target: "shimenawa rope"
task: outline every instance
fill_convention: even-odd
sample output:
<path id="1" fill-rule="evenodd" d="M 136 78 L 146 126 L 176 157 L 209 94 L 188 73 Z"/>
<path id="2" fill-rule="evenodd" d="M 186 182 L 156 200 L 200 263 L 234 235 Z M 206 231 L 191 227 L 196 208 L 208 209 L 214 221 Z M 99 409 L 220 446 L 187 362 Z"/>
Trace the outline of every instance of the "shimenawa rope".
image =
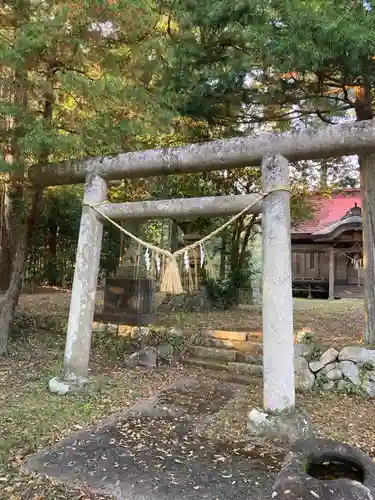
<path id="1" fill-rule="evenodd" d="M 194 249 L 203 244 L 218 234 L 246 213 L 258 203 L 267 196 L 278 191 L 284 191 L 291 192 L 290 188 L 286 186 L 280 186 L 258 196 L 255 201 L 246 207 L 240 212 L 232 217 L 222 225 L 210 233 L 199 240 L 187 246 L 172 253 L 167 250 L 158 247 L 139 238 L 118 224 L 105 214 L 99 207 L 109 204 L 108 200 L 95 205 L 87 203 L 82 204 L 88 206 L 94 210 L 118 229 L 140 245 L 156 253 L 164 256 L 167 260 L 162 278 L 160 284 L 160 291 L 172 294 L 182 294 L 184 291 L 181 282 L 181 278 L 177 258 Z"/>

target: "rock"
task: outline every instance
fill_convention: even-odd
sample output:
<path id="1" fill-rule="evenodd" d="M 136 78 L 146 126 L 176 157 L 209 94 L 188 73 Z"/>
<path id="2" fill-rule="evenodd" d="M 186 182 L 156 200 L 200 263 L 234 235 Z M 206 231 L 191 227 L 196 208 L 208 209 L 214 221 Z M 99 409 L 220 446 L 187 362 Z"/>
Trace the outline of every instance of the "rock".
<path id="1" fill-rule="evenodd" d="M 117 334 L 118 332 L 118 326 L 113 324 L 109 324 L 107 328 L 108 333 L 113 334 Z"/>
<path id="2" fill-rule="evenodd" d="M 157 349 L 148 346 L 144 348 L 139 351 L 132 354 L 125 360 L 125 364 L 129 367 L 133 367 L 138 365 L 146 367 L 151 368 L 157 367 L 158 363 L 158 356 Z"/>
<path id="3" fill-rule="evenodd" d="M 137 366 L 137 353 L 134 353 L 130 355 L 125 354 L 124 361 L 125 366 L 129 368 L 135 368 L 133 367 Z"/>
<path id="4" fill-rule="evenodd" d="M 303 413 L 295 411 L 293 412 L 281 412 L 278 414 L 269 414 L 255 409 L 250 411 L 248 418 L 247 431 L 253 436 L 269 438 L 280 441 L 281 442 L 290 444 L 302 437 L 308 437 L 312 435 L 312 427 L 310 421 Z"/>
<path id="5" fill-rule="evenodd" d="M 334 381 L 342 379 L 343 374 L 341 370 L 337 368 L 335 369 L 334 369 L 325 374 L 326 378 L 330 381 Z"/>
<path id="6" fill-rule="evenodd" d="M 312 361 L 309 363 L 309 367 L 312 372 L 316 373 L 320 371 L 324 368 L 325 365 L 319 361 Z"/>
<path id="7" fill-rule="evenodd" d="M 96 333 L 101 333 L 105 332 L 106 328 L 106 325 L 103 323 L 93 322 L 92 325 L 92 331 Z"/>
<path id="8" fill-rule="evenodd" d="M 369 397 L 375 397 L 375 383 L 370 381 L 363 381 L 361 388 Z"/>
<path id="9" fill-rule="evenodd" d="M 375 350 L 371 350 L 360 346 L 349 346 L 342 349 L 339 354 L 339 360 L 344 361 L 348 360 L 358 364 L 371 363 L 375 368 Z"/>
<path id="10" fill-rule="evenodd" d="M 338 355 L 339 354 L 337 350 L 333 348 L 330 348 L 321 355 L 318 361 L 314 361 L 310 362 L 309 366 L 311 370 L 311 371 L 316 372 L 320 370 L 325 366 L 333 362 L 337 359 Z"/>
<path id="11" fill-rule="evenodd" d="M 349 380 L 352 384 L 359 385 L 360 383 L 359 370 L 355 363 L 351 361 L 342 361 L 339 363 L 339 367 L 343 374 L 345 378 Z"/>
<path id="12" fill-rule="evenodd" d="M 368 372 L 364 374 L 360 387 L 365 393 L 366 394 L 371 397 L 375 397 L 375 372 Z"/>
<path id="13" fill-rule="evenodd" d="M 310 345 L 301 343 L 298 343 L 294 345 L 294 358 L 303 357 L 305 358 L 309 356 L 312 350 L 312 348 Z"/>
<path id="14" fill-rule="evenodd" d="M 55 377 L 50 380 L 48 385 L 50 392 L 60 395 L 65 395 L 69 393 L 75 393 L 83 391 L 91 390 L 98 391 L 98 383 L 94 380 L 89 380 L 83 377 L 73 377 L 65 379 L 62 379 L 58 377 Z"/>
<path id="15" fill-rule="evenodd" d="M 138 327 L 131 327 L 130 332 L 130 338 L 133 339 L 138 339 L 139 335 L 138 331 Z"/>
<path id="16" fill-rule="evenodd" d="M 156 349 L 152 347 L 146 347 L 139 352 L 138 353 L 138 365 L 146 367 L 156 367 L 158 363 L 158 354 Z"/>
<path id="17" fill-rule="evenodd" d="M 333 348 L 330 348 L 321 355 L 320 360 L 322 362 L 326 365 L 336 360 L 339 354 L 337 350 Z"/>
<path id="18" fill-rule="evenodd" d="M 166 345 L 161 345 L 156 348 L 157 350 L 158 364 L 172 364 L 172 363 L 174 359 L 174 351 L 173 347 L 169 344 L 164 344 Z"/>
<path id="19" fill-rule="evenodd" d="M 264 423 L 268 416 L 268 414 L 264 412 L 260 411 L 256 409 L 253 409 L 249 412 L 248 419 L 251 421 L 255 424 L 260 424 Z"/>
<path id="20" fill-rule="evenodd" d="M 309 368 L 312 372 L 316 373 L 323 369 L 324 368 L 324 364 L 323 364 L 319 361 L 311 361 L 309 364 Z"/>
<path id="21" fill-rule="evenodd" d="M 150 334 L 150 329 L 149 327 L 141 326 L 137 326 L 132 328 L 131 333 L 130 335 L 132 339 L 136 339 L 144 337 Z"/>
<path id="22" fill-rule="evenodd" d="M 66 395 L 69 391 L 70 393 L 70 385 L 67 383 L 60 381 L 56 376 L 49 381 L 49 388 L 50 392 L 55 393 L 61 395 Z"/>
<path id="23" fill-rule="evenodd" d="M 321 374 L 326 374 L 332 370 L 337 368 L 339 367 L 339 363 L 337 362 L 332 362 L 334 363 L 330 363 L 322 368 L 318 373 Z"/>
<path id="24" fill-rule="evenodd" d="M 138 339 L 146 336 L 150 334 L 150 329 L 149 327 L 139 326 L 134 326 L 136 327 L 132 327 L 130 331 L 130 337 L 133 339 Z"/>
<path id="25" fill-rule="evenodd" d="M 315 378 L 314 374 L 310 371 L 308 362 L 304 357 L 299 357 L 294 360 L 295 382 L 295 388 L 303 391 L 310 390 L 314 387 Z"/>
<path id="26" fill-rule="evenodd" d="M 129 337 L 131 336 L 132 328 L 127 325 L 119 325 L 118 329 L 118 333 L 120 336 L 124 336 Z"/>
<path id="27" fill-rule="evenodd" d="M 335 382 L 333 381 L 329 381 L 323 384 L 323 390 L 332 390 L 335 386 Z"/>

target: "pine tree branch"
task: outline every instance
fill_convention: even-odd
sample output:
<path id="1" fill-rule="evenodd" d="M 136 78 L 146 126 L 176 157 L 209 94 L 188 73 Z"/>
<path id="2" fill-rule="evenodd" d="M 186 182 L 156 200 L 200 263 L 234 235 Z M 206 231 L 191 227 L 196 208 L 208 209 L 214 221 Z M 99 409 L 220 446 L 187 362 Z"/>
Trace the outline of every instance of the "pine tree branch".
<path id="1" fill-rule="evenodd" d="M 64 131 L 70 133 L 70 134 L 79 135 L 79 133 L 77 131 L 67 128 L 63 126 L 56 126 L 56 125 L 52 128 L 56 128 L 55 129 Z"/>
<path id="2" fill-rule="evenodd" d="M 58 66 L 52 66 L 51 70 L 52 70 L 54 74 L 55 74 L 60 71 L 63 73 L 66 71 L 70 72 L 74 72 L 78 74 L 80 74 L 84 76 L 89 80 L 94 82 L 96 80 L 88 75 L 87 74 L 86 72 L 77 68 L 66 66 L 60 62 Z"/>
<path id="3" fill-rule="evenodd" d="M 334 122 L 324 116 L 323 113 L 318 110 L 315 110 L 315 114 L 324 122 L 333 126 Z"/>

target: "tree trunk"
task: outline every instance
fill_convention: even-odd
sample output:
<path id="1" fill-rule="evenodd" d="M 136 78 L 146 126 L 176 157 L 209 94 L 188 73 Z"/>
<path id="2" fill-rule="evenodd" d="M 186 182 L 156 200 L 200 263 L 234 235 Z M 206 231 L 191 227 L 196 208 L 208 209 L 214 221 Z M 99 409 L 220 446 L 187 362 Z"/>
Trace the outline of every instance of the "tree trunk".
<path id="1" fill-rule="evenodd" d="M 321 161 L 320 172 L 320 189 L 324 191 L 325 190 L 328 188 L 328 164 L 327 160 L 323 160 Z"/>
<path id="2" fill-rule="evenodd" d="M 170 250 L 172 253 L 178 250 L 178 226 L 175 221 L 171 220 L 170 223 L 171 223 L 170 240 Z"/>
<path id="3" fill-rule="evenodd" d="M 375 344 L 375 224 L 375 153 L 359 155 L 361 193 L 362 201 L 363 251 L 364 279 L 364 306 L 365 310 L 364 333 L 364 340 L 366 344 Z M 356 97 L 355 106 L 356 116 L 358 121 L 371 120 L 374 115 L 372 107 L 371 91 L 369 85 L 365 85 L 356 91 Z"/>
<path id="4" fill-rule="evenodd" d="M 12 272 L 9 287 L 4 298 L 0 315 L 0 356 L 6 355 L 8 351 L 8 341 L 14 318 L 15 310 L 17 306 L 22 289 L 23 280 L 25 271 L 29 245 L 31 240 L 34 227 L 40 204 L 42 197 L 42 190 L 38 190 L 33 193 L 29 212 L 19 237 L 17 244 L 17 248 L 14 259 Z"/>
<path id="5" fill-rule="evenodd" d="M 58 286 L 58 270 L 56 265 L 57 263 L 57 242 L 58 226 L 55 221 L 51 219 L 48 222 L 48 231 L 45 243 L 45 247 L 46 265 L 45 277 L 46 281 L 49 286 Z"/>
<path id="6" fill-rule="evenodd" d="M 252 230 L 256 222 L 256 216 L 253 216 L 249 222 L 244 235 L 242 243 L 242 246 L 239 257 L 239 267 L 240 269 L 244 266 L 247 253 L 247 247 L 251 238 L 252 234 Z"/>
<path id="7" fill-rule="evenodd" d="M 221 250 L 220 259 L 220 274 L 219 274 L 221 279 L 224 279 L 226 274 L 226 264 L 227 250 L 228 234 L 226 229 L 225 229 L 222 234 Z"/>
<path id="8" fill-rule="evenodd" d="M 123 263 L 123 261 L 125 250 L 125 234 L 122 232 L 120 232 L 120 240 L 119 259 L 119 265 L 120 267 Z M 121 227 L 124 227 L 123 221 L 121 221 L 120 224 Z"/>
<path id="9" fill-rule="evenodd" d="M 374 249 L 375 241 L 375 154 L 363 155 L 359 157 L 361 176 L 361 188 L 363 219 L 363 236 L 364 290 L 365 323 L 364 326 L 364 340 L 366 344 L 375 344 L 375 247 Z"/>
<path id="10" fill-rule="evenodd" d="M 0 291 L 6 291 L 9 285 L 12 266 L 13 256 L 11 250 L 11 245 L 9 239 L 9 232 L 8 230 L 9 224 L 6 218 L 7 213 L 6 212 L 5 207 L 7 200 L 8 195 L 7 191 L 8 189 L 5 181 L 1 186 L 1 218 L 0 223 L 1 227 L 0 240 Z"/>
<path id="11" fill-rule="evenodd" d="M 241 236 L 243 229 L 243 224 L 244 218 L 240 217 L 235 223 L 232 237 L 231 252 L 231 259 L 230 264 L 231 272 L 238 268 L 240 250 Z"/>

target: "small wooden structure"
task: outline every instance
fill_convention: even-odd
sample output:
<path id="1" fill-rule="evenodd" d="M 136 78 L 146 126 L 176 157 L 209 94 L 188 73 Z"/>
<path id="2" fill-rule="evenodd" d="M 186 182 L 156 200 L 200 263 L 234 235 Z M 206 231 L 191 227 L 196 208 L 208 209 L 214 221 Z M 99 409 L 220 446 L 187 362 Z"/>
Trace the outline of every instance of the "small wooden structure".
<path id="1" fill-rule="evenodd" d="M 156 288 L 155 281 L 146 267 L 144 261 L 141 257 L 139 249 L 139 245 L 132 241 L 122 259 L 122 263 L 117 269 L 116 276 L 111 278 L 106 279 L 104 291 L 104 303 L 103 312 L 94 314 L 94 320 L 106 323 L 121 324 L 133 326 L 143 326 L 153 324 L 156 318 Z"/>
<path id="2" fill-rule="evenodd" d="M 119 324 L 124 324 L 134 326 L 141 326 L 153 324 L 155 321 L 156 305 L 155 296 L 155 280 L 144 278 L 129 278 L 113 277 L 106 280 L 104 295 L 104 305 L 103 312 L 94 314 L 94 320 L 106 323 Z"/>
<path id="3" fill-rule="evenodd" d="M 349 297 L 363 297 L 363 278 L 362 259 L 363 253 L 362 230 L 361 198 L 359 189 L 345 189 L 334 193 L 329 197 L 321 197 L 315 196 L 312 201 L 315 206 L 314 218 L 292 231 L 292 261 L 293 293 L 297 296 L 340 298 Z"/>

